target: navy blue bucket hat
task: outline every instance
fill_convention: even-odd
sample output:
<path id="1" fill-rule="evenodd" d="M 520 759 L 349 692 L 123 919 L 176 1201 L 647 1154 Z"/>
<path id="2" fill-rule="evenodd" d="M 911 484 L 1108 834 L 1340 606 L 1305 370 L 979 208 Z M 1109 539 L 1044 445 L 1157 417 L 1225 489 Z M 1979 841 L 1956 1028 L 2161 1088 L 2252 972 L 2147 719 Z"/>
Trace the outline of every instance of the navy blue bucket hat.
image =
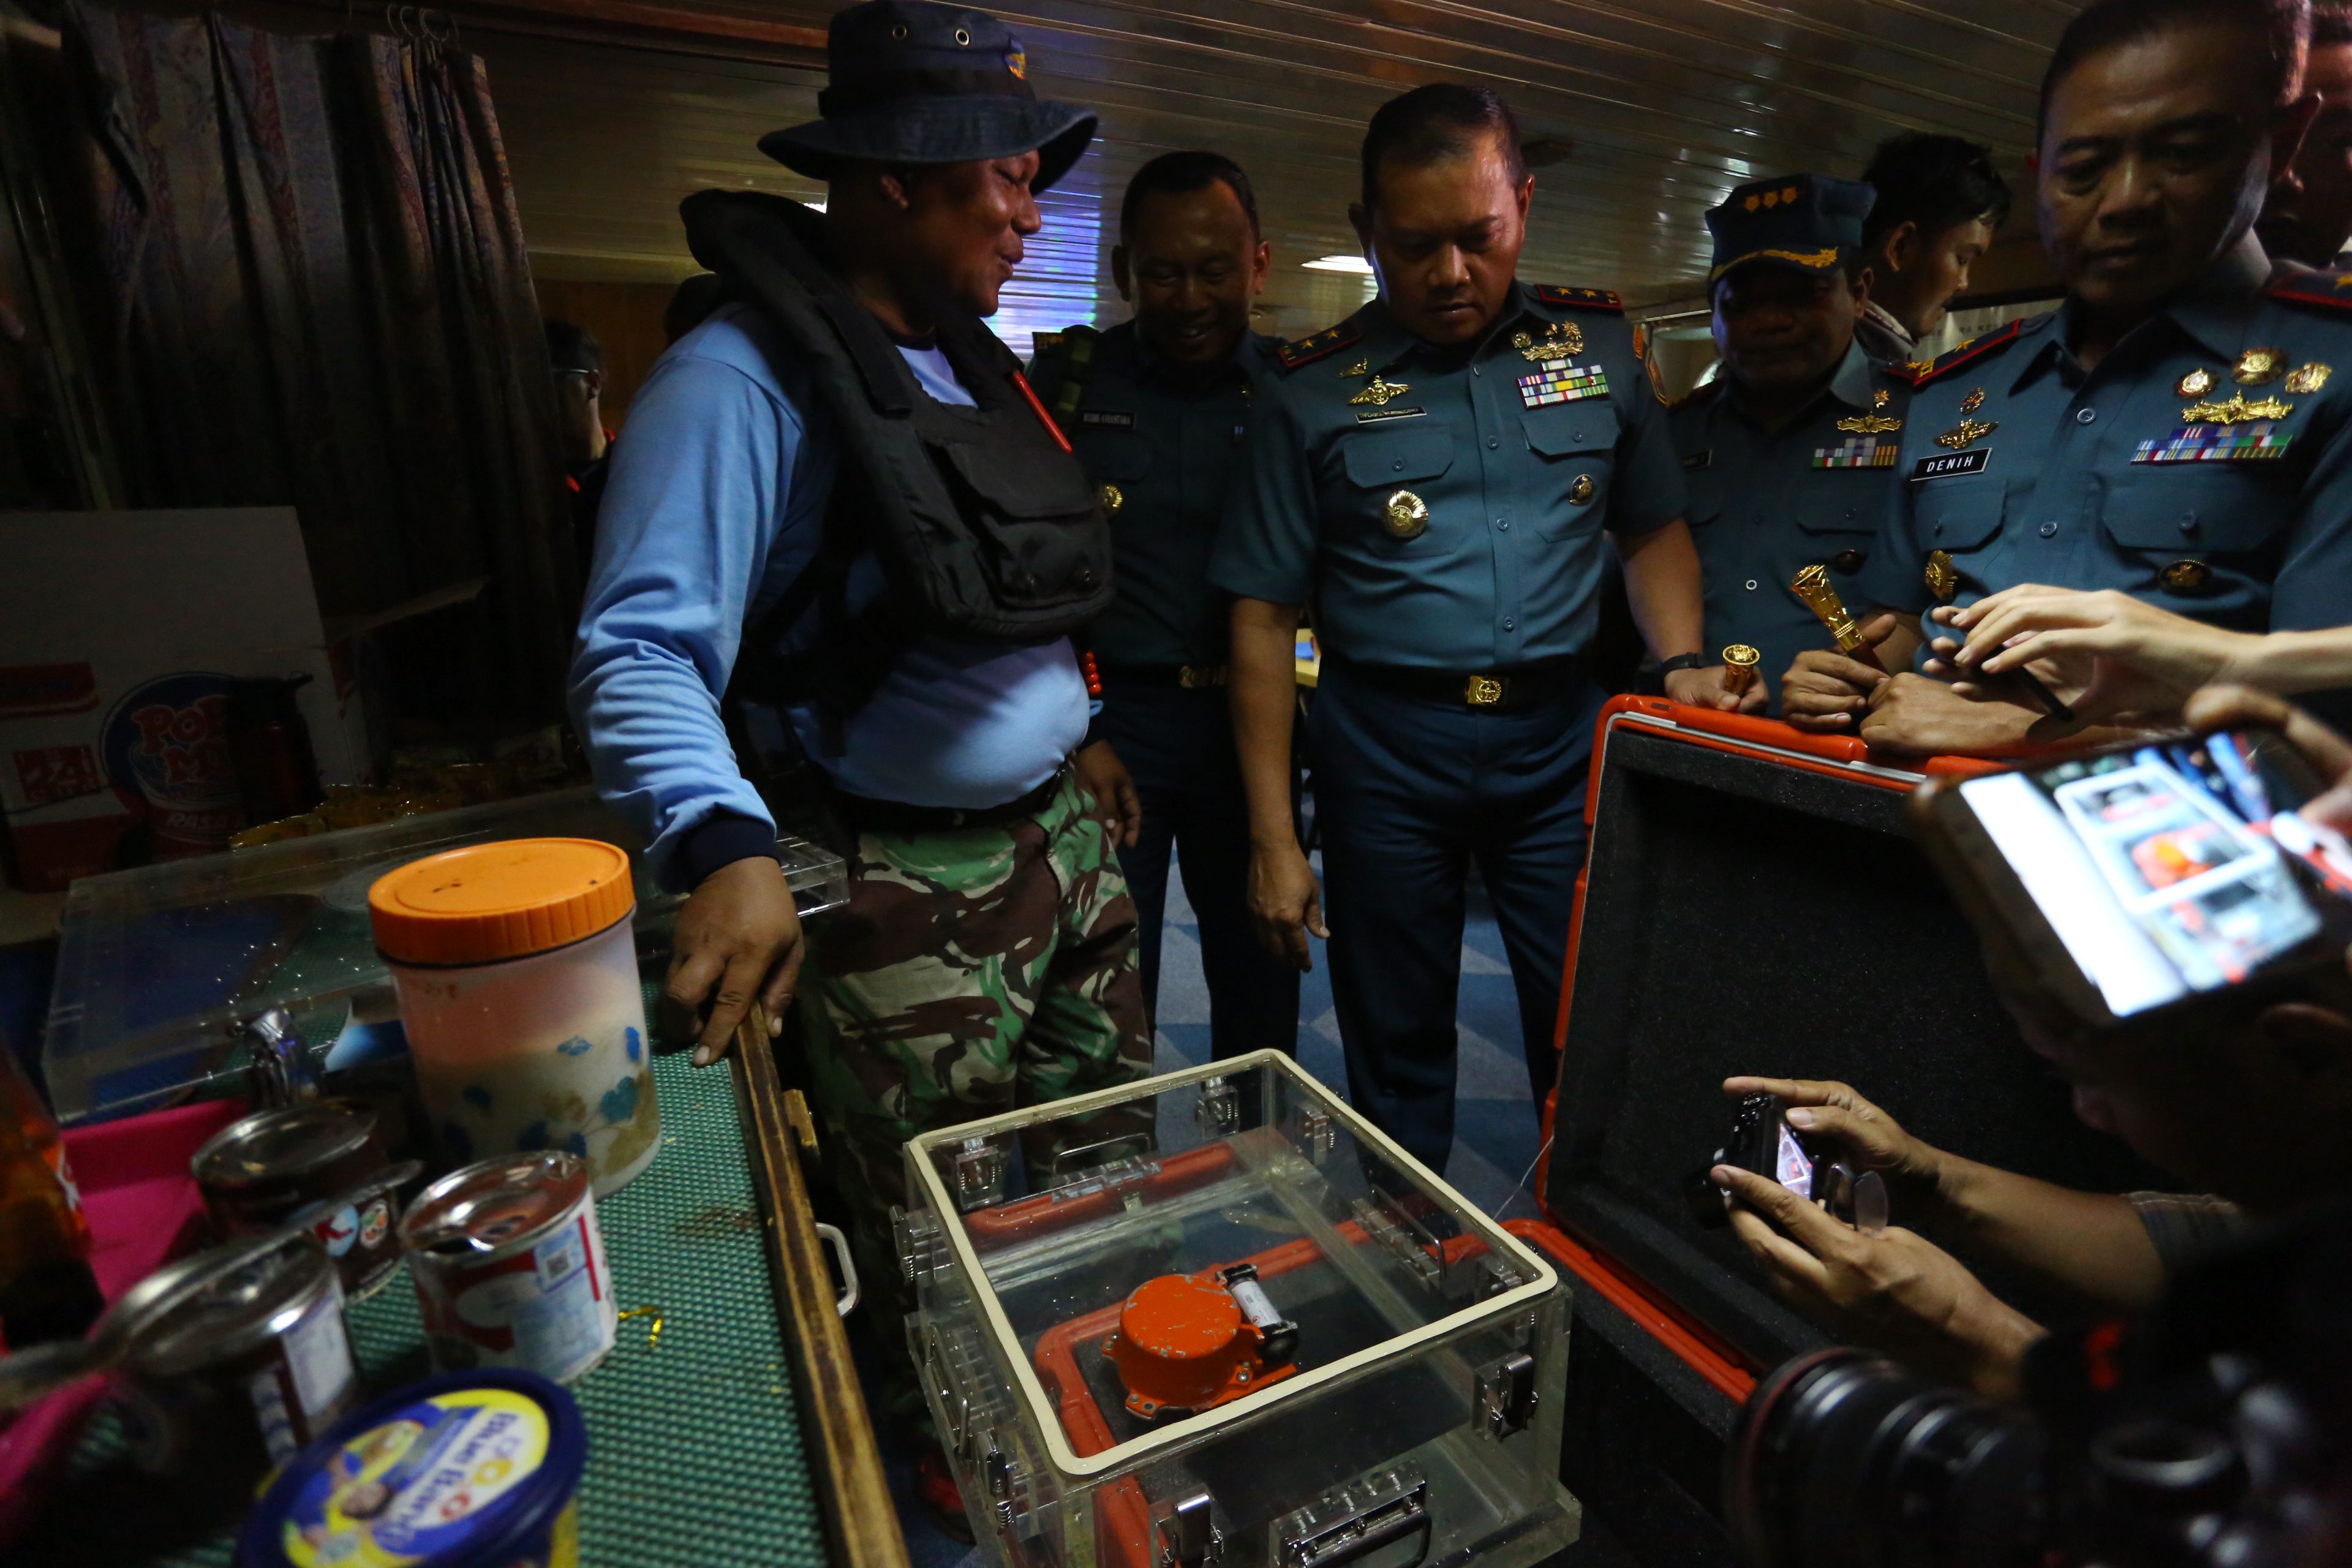
<path id="1" fill-rule="evenodd" d="M 1000 20 L 983 12 L 923 0 L 867 0 L 835 14 L 828 29 L 829 85 L 819 96 L 820 121 L 769 133 L 759 142 L 760 150 L 798 173 L 824 181 L 845 161 L 923 164 L 998 159 L 1036 150 L 1041 163 L 1032 189 L 1043 192 L 1067 172 L 1093 138 L 1097 116 L 1076 106 L 1039 100 L 1029 81 L 1024 47 Z"/>

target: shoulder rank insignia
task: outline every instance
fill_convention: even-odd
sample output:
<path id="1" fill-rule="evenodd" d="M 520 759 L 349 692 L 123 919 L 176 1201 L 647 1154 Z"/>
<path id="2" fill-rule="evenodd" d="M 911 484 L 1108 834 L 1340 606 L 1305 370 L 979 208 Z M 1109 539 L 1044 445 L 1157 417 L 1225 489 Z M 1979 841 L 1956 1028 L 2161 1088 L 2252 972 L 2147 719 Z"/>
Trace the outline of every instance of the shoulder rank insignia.
<path id="1" fill-rule="evenodd" d="M 1532 290 L 1538 300 L 1549 305 L 1601 310 L 1622 315 L 1623 307 L 1620 297 L 1614 292 L 1586 288 L 1537 285 Z"/>
<path id="2" fill-rule="evenodd" d="M 2271 298 L 2340 310 L 2352 310 L 2352 272 L 2330 269 L 2300 269 L 2292 271 L 2270 284 L 2264 292 Z"/>
<path id="3" fill-rule="evenodd" d="M 1275 357 L 1285 372 L 1294 371 L 1338 353 L 1360 342 L 1364 334 L 1362 328 L 1352 321 L 1343 322 L 1302 339 L 1282 344 L 1275 352 Z"/>
<path id="4" fill-rule="evenodd" d="M 1917 361 L 1889 373 L 1905 376 L 1916 387 L 1922 387 L 2005 347 L 2018 337 L 2024 325 L 2023 321 L 2012 321 L 1982 337 L 1967 341 L 1924 367 Z"/>

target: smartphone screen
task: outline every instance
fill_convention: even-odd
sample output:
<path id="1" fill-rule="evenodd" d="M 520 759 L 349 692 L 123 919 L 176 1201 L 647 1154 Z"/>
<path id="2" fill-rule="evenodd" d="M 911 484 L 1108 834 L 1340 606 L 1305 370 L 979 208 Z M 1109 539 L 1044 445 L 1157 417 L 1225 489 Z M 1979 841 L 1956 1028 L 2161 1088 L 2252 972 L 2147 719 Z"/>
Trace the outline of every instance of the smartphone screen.
<path id="1" fill-rule="evenodd" d="M 1813 1163 L 1786 1124 L 1777 1124 L 1778 1142 L 1774 1177 L 1784 1187 L 1801 1197 L 1812 1198 Z"/>
<path id="2" fill-rule="evenodd" d="M 1959 793 L 2068 952 L 2119 1018 L 2189 995 L 2237 984 L 2318 936 L 2329 922 L 2324 901 L 2352 900 L 2352 848 L 2340 834 L 2298 816 L 2320 783 L 2300 753 L 2274 734 L 2226 732 L 2088 757 L 2041 770 L 1991 775 L 1962 784 Z"/>

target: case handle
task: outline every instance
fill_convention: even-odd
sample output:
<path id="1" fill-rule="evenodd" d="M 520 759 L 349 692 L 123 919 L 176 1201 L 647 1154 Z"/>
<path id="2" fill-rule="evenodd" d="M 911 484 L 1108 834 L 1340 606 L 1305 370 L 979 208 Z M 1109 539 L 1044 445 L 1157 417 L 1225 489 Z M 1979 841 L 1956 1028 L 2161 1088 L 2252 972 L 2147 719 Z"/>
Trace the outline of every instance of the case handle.
<path id="1" fill-rule="evenodd" d="M 830 1246 L 844 1283 L 836 1300 L 837 1314 L 845 1319 L 860 1300 L 860 1287 L 847 1238 L 839 1226 L 820 1221 L 814 1227 L 820 1237 Z"/>
<path id="2" fill-rule="evenodd" d="M 1284 1540 L 1279 1559 L 1281 1568 L 1332 1568 L 1359 1560 L 1383 1547 L 1418 1533 L 1420 1546 L 1406 1568 L 1417 1568 L 1429 1555 L 1433 1538 L 1433 1521 L 1428 1508 L 1428 1481 L 1422 1479 L 1403 1493 L 1381 1500 L 1358 1512 L 1308 1534 Z"/>

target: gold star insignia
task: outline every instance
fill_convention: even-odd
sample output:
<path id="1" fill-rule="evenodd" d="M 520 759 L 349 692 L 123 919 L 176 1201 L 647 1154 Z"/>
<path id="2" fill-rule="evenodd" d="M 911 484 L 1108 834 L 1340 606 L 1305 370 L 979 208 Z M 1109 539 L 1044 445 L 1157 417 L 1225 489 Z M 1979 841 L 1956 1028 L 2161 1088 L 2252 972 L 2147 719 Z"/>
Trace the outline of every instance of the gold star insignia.
<path id="1" fill-rule="evenodd" d="M 1351 405 L 1383 405 L 1392 398 L 1402 395 L 1410 390 L 1409 384 L 1387 383 L 1381 375 L 1375 374 L 1370 383 L 1348 400 Z"/>

